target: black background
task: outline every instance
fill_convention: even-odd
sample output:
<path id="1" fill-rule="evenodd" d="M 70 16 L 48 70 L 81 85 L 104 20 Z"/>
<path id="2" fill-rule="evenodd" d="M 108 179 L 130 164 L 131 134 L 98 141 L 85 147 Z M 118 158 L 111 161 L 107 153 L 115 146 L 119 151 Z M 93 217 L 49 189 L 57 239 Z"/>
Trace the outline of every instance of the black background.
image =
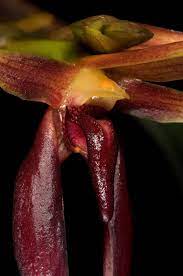
<path id="1" fill-rule="evenodd" d="M 150 135 L 142 126 L 141 121 L 125 116 L 121 116 L 119 124 L 124 133 L 126 147 L 125 152 L 129 190 L 133 205 L 133 212 L 135 231 L 133 266 L 132 276 L 167 275 L 168 272 L 173 276 L 183 275 L 182 257 L 183 239 L 183 228 L 182 224 L 183 210 L 183 178 L 178 177 L 163 151 Z M 42 104 L 26 102 L 4 93 L 0 93 L 0 159 L 1 163 L 0 176 L 0 191 L 1 217 L 0 236 L 1 268 L 6 272 L 0 275 L 19 275 L 13 255 L 13 250 L 11 230 L 11 221 L 14 181 L 19 165 L 29 150 L 39 123 L 46 107 Z M 73 156 L 64 165 L 62 171 L 64 186 L 66 221 L 68 225 L 68 236 L 70 275 L 75 276 L 90 275 L 97 276 L 101 275 L 101 248 L 102 226 L 97 218 L 95 199 L 91 189 L 91 183 L 83 160 L 78 156 Z M 140 2 L 126 1 L 80 1 L 45 1 L 33 1 L 58 15 L 63 19 L 69 22 L 95 14 L 110 14 L 121 18 L 179 30 L 183 31 L 182 26 L 181 8 L 177 1 L 166 2 L 163 6 L 153 1 Z M 183 165 L 183 147 L 180 143 L 178 155 Z M 182 82 L 177 82 L 170 85 L 183 90 Z M 178 127 L 183 129 L 183 124 Z M 168 128 L 162 125 L 162 129 Z M 77 253 L 73 248 L 77 247 Z"/>

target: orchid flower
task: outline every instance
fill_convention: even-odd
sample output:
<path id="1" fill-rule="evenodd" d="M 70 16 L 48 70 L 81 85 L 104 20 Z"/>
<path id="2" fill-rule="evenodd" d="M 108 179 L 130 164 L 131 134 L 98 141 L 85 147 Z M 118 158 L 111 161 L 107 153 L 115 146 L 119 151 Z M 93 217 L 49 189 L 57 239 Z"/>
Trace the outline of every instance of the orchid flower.
<path id="1" fill-rule="evenodd" d="M 133 235 L 133 221 L 131 211 L 131 200 L 129 196 L 125 170 L 124 149 L 122 134 L 116 127 L 111 118 L 110 114 L 115 111 L 115 115 L 122 113 L 163 123 L 176 122 L 183 122 L 183 94 L 179 91 L 153 83 L 183 79 L 183 33 L 147 25 L 139 24 L 117 19 L 111 16 L 95 16 L 80 21 L 51 32 L 52 40 L 36 40 L 32 39 L 7 42 L 0 51 L 0 86 L 3 90 L 24 100 L 43 102 L 49 106 L 37 132 L 34 144 L 18 173 L 15 190 L 14 205 L 13 232 L 16 258 L 21 275 L 55 275 L 65 276 L 69 273 L 64 215 L 64 201 L 59 171 L 60 166 L 71 153 L 80 153 L 86 161 L 91 175 L 101 219 L 104 227 L 103 244 L 103 276 L 130 276 L 131 266 Z M 59 38 L 56 42 L 53 37 L 59 33 Z M 46 44 L 48 51 L 43 50 Z M 74 55 L 70 55 L 74 50 Z"/>

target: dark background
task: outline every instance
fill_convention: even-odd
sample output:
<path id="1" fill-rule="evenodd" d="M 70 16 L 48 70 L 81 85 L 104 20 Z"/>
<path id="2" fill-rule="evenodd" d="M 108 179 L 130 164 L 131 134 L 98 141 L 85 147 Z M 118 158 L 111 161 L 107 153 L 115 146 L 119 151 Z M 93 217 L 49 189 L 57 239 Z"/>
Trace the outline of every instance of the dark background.
<path id="1" fill-rule="evenodd" d="M 132 276 L 167 275 L 168 272 L 173 276 L 183 275 L 182 257 L 183 239 L 183 228 L 182 224 L 183 212 L 183 173 L 182 169 L 183 159 L 183 144 L 182 140 L 183 130 L 183 124 L 160 125 L 155 123 L 150 123 L 121 115 L 119 125 L 124 132 L 125 144 L 125 153 L 129 190 L 132 201 L 135 232 L 133 264 Z M 26 102 L 4 93 L 0 93 L 0 159 L 1 163 L 0 176 L 0 191 L 1 217 L 0 236 L 1 268 L 6 272 L 0 275 L 19 275 L 13 255 L 11 228 L 11 219 L 13 199 L 14 180 L 19 166 L 29 150 L 39 123 L 46 107 L 42 104 Z M 66 220 L 68 227 L 68 237 L 70 276 L 77 276 L 88 275 L 98 276 L 102 275 L 100 270 L 101 260 L 101 248 L 102 226 L 97 218 L 97 211 L 94 196 L 92 192 L 91 183 L 83 160 L 78 156 L 73 156 L 63 165 L 62 176 L 65 183 L 64 188 Z M 121 18 L 179 30 L 183 32 L 181 10 L 178 1 L 168 2 L 160 7 L 158 2 L 150 1 L 142 2 L 124 1 L 70 1 L 47 1 L 33 1 L 56 14 L 66 21 L 71 22 L 78 19 L 97 14 L 110 14 Z M 183 91 L 182 81 L 168 84 Z M 74 249 L 76 245 L 77 253 Z"/>

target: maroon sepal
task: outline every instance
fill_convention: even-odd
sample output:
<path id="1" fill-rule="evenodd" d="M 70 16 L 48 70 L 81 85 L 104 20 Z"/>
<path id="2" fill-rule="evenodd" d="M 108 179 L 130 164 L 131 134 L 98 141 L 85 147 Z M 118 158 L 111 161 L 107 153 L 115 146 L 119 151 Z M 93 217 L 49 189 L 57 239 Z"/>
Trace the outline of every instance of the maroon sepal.
<path id="1" fill-rule="evenodd" d="M 37 133 L 35 142 L 28 156 L 21 166 L 17 179 L 16 184 L 14 200 L 14 210 L 13 227 L 14 245 L 16 258 L 21 275 L 29 276 L 30 275 L 38 276 L 43 275 L 66 276 L 68 275 L 66 244 L 64 216 L 63 203 L 63 197 L 60 182 L 60 163 L 58 155 L 58 149 L 56 133 L 53 121 L 53 115 L 52 111 L 47 111 Z"/>

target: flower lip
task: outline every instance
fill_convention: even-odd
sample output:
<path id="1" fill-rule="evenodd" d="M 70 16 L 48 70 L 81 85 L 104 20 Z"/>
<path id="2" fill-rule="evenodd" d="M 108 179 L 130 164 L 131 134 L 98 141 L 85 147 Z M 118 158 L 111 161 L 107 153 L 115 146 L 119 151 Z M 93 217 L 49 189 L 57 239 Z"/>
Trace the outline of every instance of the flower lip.
<path id="1" fill-rule="evenodd" d="M 115 104 L 118 100 L 122 100 L 129 97 L 125 90 L 121 88 L 118 84 L 109 78 L 100 70 L 92 68 L 87 68 L 83 67 L 80 71 L 75 77 L 70 86 L 68 90 L 68 94 L 66 96 L 65 103 L 63 99 L 64 105 L 67 101 L 71 101 L 73 105 L 80 106 L 86 104 L 103 107 L 107 110 L 111 110 Z"/>

